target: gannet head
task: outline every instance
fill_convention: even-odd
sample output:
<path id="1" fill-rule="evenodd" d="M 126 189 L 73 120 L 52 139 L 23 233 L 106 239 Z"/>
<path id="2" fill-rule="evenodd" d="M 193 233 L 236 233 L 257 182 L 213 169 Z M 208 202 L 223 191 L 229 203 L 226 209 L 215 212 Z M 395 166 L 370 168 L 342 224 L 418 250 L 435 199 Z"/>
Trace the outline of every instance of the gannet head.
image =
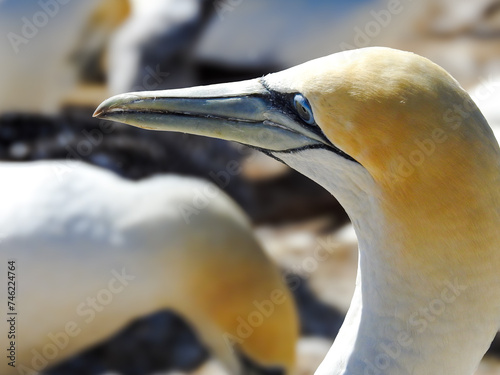
<path id="1" fill-rule="evenodd" d="M 331 55 L 261 78 L 242 82 L 174 90 L 130 93 L 115 96 L 102 103 L 96 111 L 96 116 L 150 129 L 185 132 L 236 141 L 255 147 L 281 160 L 288 154 L 299 155 L 305 151 L 319 149 L 327 151 L 328 159 L 348 164 L 350 169 L 366 170 L 381 186 L 407 182 L 411 184 L 419 175 L 417 165 L 426 164 L 424 169 L 430 174 L 429 168 L 439 171 L 442 167 L 436 160 L 446 163 L 456 156 L 455 150 L 466 140 L 470 145 L 476 141 L 490 148 L 497 145 L 486 122 L 468 95 L 450 75 L 429 60 L 414 54 L 385 48 L 368 48 Z M 405 178 L 406 171 L 417 169 L 412 179 Z M 467 126 L 469 117 L 474 117 L 474 126 Z M 435 153 L 441 154 L 442 158 L 430 157 Z M 310 171 L 299 170 L 308 176 Z"/>
<path id="2" fill-rule="evenodd" d="M 406 224 L 409 233 L 398 232 L 407 236 L 414 235 L 425 236 L 418 226 L 434 224 L 429 215 L 442 211 L 445 206 L 456 206 L 457 199 L 470 199 L 463 194 L 486 188 L 498 191 L 500 151 L 492 131 L 470 97 L 446 71 L 430 61 L 415 54 L 386 48 L 374 47 L 330 55 L 261 78 L 239 82 L 173 90 L 129 93 L 115 96 L 102 103 L 95 112 L 95 116 L 149 129 L 184 132 L 236 141 L 259 149 L 291 166 L 322 185 L 335 195 L 358 227 L 357 220 L 369 214 Z M 493 192 L 487 205 L 497 207 L 496 197 Z"/>
<path id="3" fill-rule="evenodd" d="M 335 195 L 351 217 L 360 243 L 359 281 L 350 311 L 331 361 L 327 360 L 323 369 L 328 374 L 363 373 L 363 361 L 375 360 L 380 353 L 379 342 L 395 342 L 394 333 L 409 331 L 413 345 L 394 360 L 393 373 L 432 373 L 446 362 L 450 373 L 471 373 L 486 350 L 497 329 L 500 312 L 500 290 L 489 286 L 499 284 L 500 247 L 500 150 L 491 129 L 470 97 L 450 75 L 429 60 L 410 53 L 384 48 L 369 48 L 331 55 L 261 78 L 242 82 L 167 91 L 131 93 L 112 97 L 98 107 L 95 116 L 150 129 L 176 131 L 221 138 L 250 145 L 282 161 L 316 181 Z M 433 328 L 417 333 L 411 323 L 412 314 L 441 294 L 445 280 L 461 280 L 467 288 L 459 301 L 446 307 L 446 313 L 433 318 Z M 476 320 L 480 308 L 481 322 L 479 330 L 470 331 Z M 466 350 L 468 355 L 457 360 L 456 350 Z M 440 344 L 428 346 L 428 342 L 453 343 L 444 347 Z"/>

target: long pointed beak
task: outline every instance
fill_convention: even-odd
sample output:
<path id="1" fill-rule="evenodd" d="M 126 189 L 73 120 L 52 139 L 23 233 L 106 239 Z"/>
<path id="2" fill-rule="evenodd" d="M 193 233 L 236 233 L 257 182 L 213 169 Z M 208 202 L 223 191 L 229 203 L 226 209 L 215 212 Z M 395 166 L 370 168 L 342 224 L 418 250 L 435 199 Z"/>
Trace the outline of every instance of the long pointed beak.
<path id="1" fill-rule="evenodd" d="M 108 99 L 101 104 L 94 113 L 95 117 L 121 122 L 143 128 L 188 133 L 234 141 L 270 151 L 286 151 L 323 144 L 327 142 L 322 136 L 302 125 L 274 99 L 274 93 L 265 88 L 260 79 L 255 79 L 241 82 L 162 91 L 138 92 L 118 95 Z"/>

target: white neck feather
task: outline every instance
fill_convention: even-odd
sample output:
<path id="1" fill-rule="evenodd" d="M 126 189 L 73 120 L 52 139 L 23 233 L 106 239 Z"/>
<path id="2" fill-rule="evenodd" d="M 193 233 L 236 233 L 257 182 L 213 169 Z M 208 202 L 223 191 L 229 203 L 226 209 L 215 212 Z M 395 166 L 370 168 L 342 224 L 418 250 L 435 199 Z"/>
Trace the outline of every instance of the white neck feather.
<path id="1" fill-rule="evenodd" d="M 290 154 L 280 154 L 276 156 L 329 190 L 346 209 L 353 222 L 358 237 L 360 254 L 356 289 L 345 321 L 336 340 L 316 374 L 320 375 L 419 375 L 438 374 L 471 375 L 488 347 L 498 327 L 500 307 L 500 297 L 492 286 L 497 272 L 493 266 L 473 271 L 475 265 L 464 271 L 447 265 L 448 259 L 440 259 L 436 256 L 435 263 L 429 264 L 420 263 L 414 259 L 406 260 L 408 250 L 403 237 L 387 231 L 395 223 L 387 223 L 377 201 L 371 193 L 375 187 L 373 179 L 365 169 L 324 150 L 316 149 Z M 428 245 L 439 246 L 451 246 L 459 250 L 460 244 L 451 241 Z"/>

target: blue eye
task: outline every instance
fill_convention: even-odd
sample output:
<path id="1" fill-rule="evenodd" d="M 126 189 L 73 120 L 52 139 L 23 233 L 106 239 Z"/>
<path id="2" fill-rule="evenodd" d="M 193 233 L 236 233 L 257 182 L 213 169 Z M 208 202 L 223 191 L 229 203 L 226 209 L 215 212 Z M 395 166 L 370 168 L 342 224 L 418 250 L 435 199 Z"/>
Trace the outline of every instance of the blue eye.
<path id="1" fill-rule="evenodd" d="M 294 106 L 301 119 L 308 124 L 314 124 L 315 122 L 313 114 L 312 109 L 308 101 L 304 96 L 300 94 L 296 94 L 294 98 Z"/>

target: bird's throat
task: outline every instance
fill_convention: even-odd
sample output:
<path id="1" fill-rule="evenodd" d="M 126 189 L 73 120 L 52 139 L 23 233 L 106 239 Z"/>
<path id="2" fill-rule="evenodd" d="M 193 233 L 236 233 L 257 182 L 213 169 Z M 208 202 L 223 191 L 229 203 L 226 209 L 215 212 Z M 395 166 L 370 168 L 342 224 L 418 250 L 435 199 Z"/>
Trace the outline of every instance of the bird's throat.
<path id="1" fill-rule="evenodd" d="M 316 375 L 357 375 L 362 374 L 407 375 L 444 374 L 471 375 L 489 346 L 497 330 L 499 305 L 493 306 L 490 299 L 499 297 L 492 295 L 484 296 L 485 290 L 495 289 L 479 276 L 473 279 L 459 273 L 443 272 L 439 278 L 427 277 L 416 270 L 395 270 L 382 261 L 378 262 L 368 254 L 372 249 L 365 249 L 361 243 L 357 285 L 348 314 L 337 338 L 328 355 Z"/>
<path id="2" fill-rule="evenodd" d="M 440 374 L 471 375 L 489 346 L 497 330 L 500 313 L 500 294 L 495 286 L 500 282 L 497 271 L 500 264 L 498 249 L 500 238 L 496 229 L 491 228 L 495 213 L 479 199 L 467 199 L 469 206 L 453 206 L 446 212 L 443 208 L 431 215 L 424 208 L 431 202 L 393 201 L 384 203 L 384 196 L 377 193 L 376 186 L 368 172 L 338 158 L 333 163 L 332 156 L 321 150 L 308 150 L 300 154 L 281 155 L 282 160 L 325 187 L 339 200 L 353 220 L 359 242 L 359 261 L 357 286 L 346 320 L 329 354 L 316 373 L 318 375 L 378 375 L 417 375 Z M 439 191 L 431 198 L 438 203 Z M 427 199 L 416 195 L 414 199 Z"/>

